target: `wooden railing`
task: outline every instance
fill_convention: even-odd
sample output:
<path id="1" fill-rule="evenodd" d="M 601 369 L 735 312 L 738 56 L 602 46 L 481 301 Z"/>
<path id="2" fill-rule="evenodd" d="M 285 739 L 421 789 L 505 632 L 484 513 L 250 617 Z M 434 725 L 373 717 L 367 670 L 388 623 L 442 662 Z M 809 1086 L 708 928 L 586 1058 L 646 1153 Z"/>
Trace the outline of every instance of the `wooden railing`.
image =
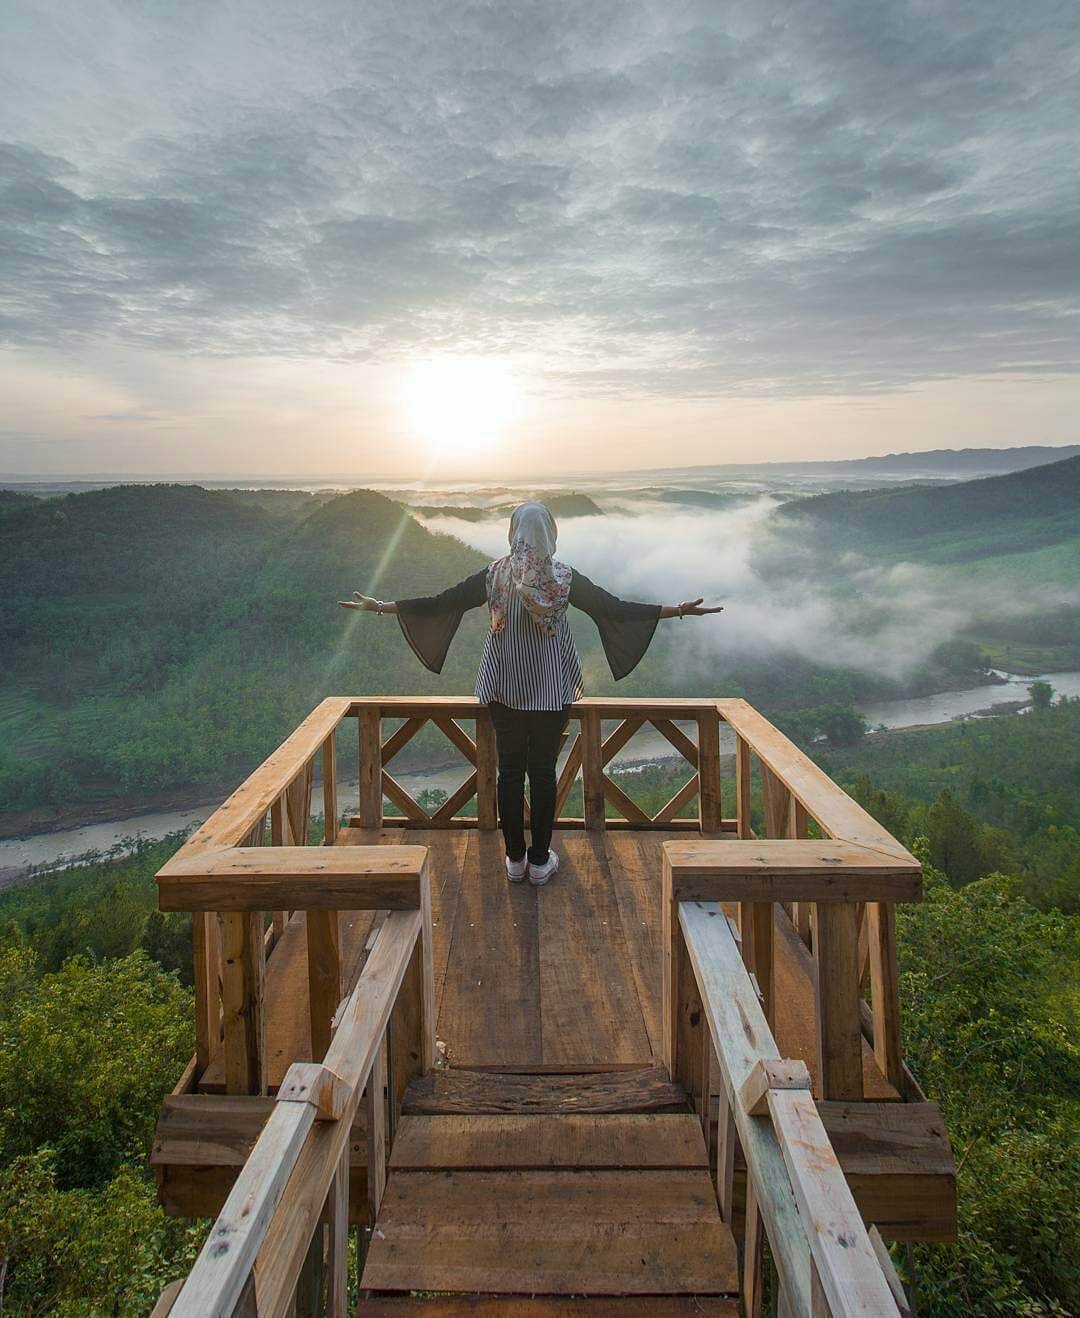
<path id="1" fill-rule="evenodd" d="M 811 1080 L 804 1062 L 782 1060 L 739 950 L 737 931 L 718 903 L 676 902 L 677 919 L 670 948 L 673 992 L 665 995 L 665 1015 L 670 1017 L 669 1064 L 673 1073 L 696 1097 L 707 1131 L 714 1057 L 721 1082 L 716 1157 L 717 1192 L 724 1221 L 733 1223 L 734 1150 L 737 1139 L 745 1157 L 747 1174 L 742 1281 L 743 1308 L 747 1315 L 760 1313 L 762 1293 L 762 1235 L 767 1236 L 781 1289 L 777 1313 L 852 1318 L 898 1316 L 904 1296 L 886 1255 L 875 1248 L 827 1136 L 811 1092 Z"/>
<path id="2" fill-rule="evenodd" d="M 278 1092 L 277 1101 L 208 1236 L 192 1270 L 170 1305 L 174 1318 L 240 1314 L 283 1315 L 291 1311 L 298 1282 L 316 1236 L 320 1264 L 326 1259 L 326 1312 L 338 1318 L 347 1312 L 349 1197 L 349 1136 L 361 1097 L 366 1094 L 367 1182 L 371 1221 L 377 1212 L 386 1176 L 386 1118 L 388 1049 L 393 1010 L 407 994 L 414 1037 L 406 1043 L 417 1056 L 427 1053 L 433 1017 L 433 1002 L 416 965 L 430 965 L 422 912 L 418 909 L 392 912 L 382 926 L 364 970 L 341 1008 L 333 1040 L 321 1062 L 292 1064 Z M 325 1246 L 318 1226 L 325 1203 L 328 1219 Z"/>
<path id="3" fill-rule="evenodd" d="M 348 1128 L 363 1091 L 369 1094 L 369 1192 L 377 1203 L 385 1157 L 377 1112 L 386 1088 L 390 1120 L 410 1078 L 432 1065 L 434 1053 L 431 920 L 426 847 L 378 845 L 378 828 L 496 828 L 496 743 L 487 711 L 467 698 L 327 698 L 194 834 L 158 874 L 160 908 L 193 913 L 197 1051 L 177 1091 L 192 1090 L 214 1064 L 229 1095 L 268 1095 L 265 972 L 294 912 L 304 911 L 312 1063 L 294 1065 L 279 1087 L 274 1112 L 231 1194 L 199 1264 L 183 1288 L 191 1314 L 214 1287 L 241 1311 L 254 1275 L 261 1314 L 286 1304 L 328 1196 L 331 1231 L 341 1237 Z M 737 1108 L 738 1094 L 756 1063 L 775 1063 L 775 942 L 780 937 L 809 967 L 817 1019 L 819 1089 L 822 1099 L 863 1099 L 863 1038 L 870 1042 L 883 1077 L 905 1098 L 924 1099 L 901 1057 L 894 902 L 919 899 L 922 873 L 915 859 L 776 729 L 742 700 L 596 700 L 576 703 L 558 782 L 558 828 L 660 828 L 680 835 L 664 845 L 664 1060 L 707 1112 L 712 1049 L 724 1077 L 719 1155 L 729 1163 L 736 1131 L 750 1165 L 751 1219 L 764 1221 L 787 1299 L 796 1312 L 809 1312 L 815 1274 L 834 1313 L 846 1275 L 833 1255 L 821 1256 L 811 1228 L 821 1192 L 847 1225 L 851 1205 L 834 1183 L 806 1182 L 802 1164 L 789 1165 L 796 1122 L 812 1140 L 824 1140 L 804 1098 L 765 1097 L 770 1119 Z M 652 818 L 606 772 L 609 762 L 648 723 L 689 763 L 690 777 Z M 436 810 L 425 811 L 386 767 L 428 721 L 442 732 L 468 763 L 465 780 Z M 345 983 L 339 934 L 341 911 L 390 912 L 356 984 Z M 349 846 L 339 846 L 339 737 L 346 718 L 357 719 L 358 795 Z M 729 993 L 750 1012 L 736 969 L 761 1002 L 754 1057 L 732 1050 Z M 316 766 L 321 766 L 323 846 L 309 845 Z M 750 814 L 755 758 L 766 837 L 756 837 Z M 578 777 L 584 802 L 580 818 L 562 813 Z M 733 942 L 720 902 L 737 914 L 741 944 Z M 721 759 L 721 726 L 734 732 L 733 756 Z M 746 1272 L 752 1300 L 757 1266 L 752 1246 Z M 334 1249 L 331 1287 L 344 1284 Z M 730 1181 L 724 1160 L 718 1165 L 721 1195 Z M 388 1084 L 383 1064 L 397 1050 Z M 718 990 L 718 965 L 731 982 Z"/>

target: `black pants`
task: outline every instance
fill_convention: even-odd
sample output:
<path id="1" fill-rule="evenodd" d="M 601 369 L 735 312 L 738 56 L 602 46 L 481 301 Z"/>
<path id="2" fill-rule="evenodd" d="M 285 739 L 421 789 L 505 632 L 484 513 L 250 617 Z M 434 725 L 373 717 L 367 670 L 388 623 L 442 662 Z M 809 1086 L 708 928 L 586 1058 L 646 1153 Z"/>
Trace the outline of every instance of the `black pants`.
<path id="1" fill-rule="evenodd" d="M 562 734 L 568 723 L 568 710 L 542 711 L 518 710 L 493 702 L 489 709 L 495 732 L 498 755 L 498 807 L 507 854 L 510 859 L 519 861 L 526 853 L 524 825 L 524 785 L 526 772 L 529 777 L 532 845 L 528 849 L 528 860 L 541 865 L 547 860 L 554 820 L 556 797 L 556 763 Z"/>

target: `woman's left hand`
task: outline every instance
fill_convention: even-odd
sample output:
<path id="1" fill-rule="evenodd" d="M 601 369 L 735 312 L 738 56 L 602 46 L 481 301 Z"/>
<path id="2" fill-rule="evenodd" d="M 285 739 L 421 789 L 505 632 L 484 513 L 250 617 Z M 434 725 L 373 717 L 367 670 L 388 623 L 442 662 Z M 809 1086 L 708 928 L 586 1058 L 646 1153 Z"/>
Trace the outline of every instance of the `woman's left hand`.
<path id="1" fill-rule="evenodd" d="M 681 603 L 678 607 L 679 616 L 700 616 L 722 612 L 724 606 L 703 606 L 703 597 Z"/>

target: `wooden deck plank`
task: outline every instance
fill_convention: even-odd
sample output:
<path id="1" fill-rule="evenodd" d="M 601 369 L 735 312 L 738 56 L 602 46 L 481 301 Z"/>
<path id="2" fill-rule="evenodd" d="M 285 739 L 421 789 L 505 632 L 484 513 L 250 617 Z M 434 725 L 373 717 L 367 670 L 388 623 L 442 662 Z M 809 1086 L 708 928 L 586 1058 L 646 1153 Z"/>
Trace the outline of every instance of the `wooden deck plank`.
<path id="1" fill-rule="evenodd" d="M 660 1171 L 396 1172 L 390 1178 L 362 1279 L 362 1287 L 378 1290 L 438 1290 L 518 1293 L 617 1294 L 732 1294 L 737 1286 L 735 1248 L 729 1229 L 720 1222 L 711 1181 L 705 1170 Z"/>
<path id="2" fill-rule="evenodd" d="M 513 1066 L 525 1069 L 542 1061 L 537 904 L 538 891 L 526 883 L 512 884 L 507 881 L 501 839 L 495 832 L 473 832 L 466 852 L 436 1034 L 446 1043 L 448 1060 L 455 1066 Z"/>
<path id="3" fill-rule="evenodd" d="M 663 1068 L 653 1067 L 603 1073 L 543 1074 L 508 1074 L 460 1069 L 439 1070 L 416 1079 L 408 1088 L 403 1108 L 405 1115 L 472 1114 L 529 1114 L 685 1112 L 690 1110 L 684 1090 L 670 1082 Z"/>
<path id="4" fill-rule="evenodd" d="M 375 1296 L 365 1299 L 363 1309 L 366 1318 L 394 1318 L 398 1315 L 438 1318 L 560 1318 L 564 1315 L 579 1315 L 583 1318 L 739 1318 L 740 1311 L 737 1300 L 712 1296 L 589 1297 L 581 1296 L 486 1296 L 465 1294 L 448 1296 Z"/>
<path id="5" fill-rule="evenodd" d="M 541 1027 L 544 1065 L 560 1066 L 648 1064 L 652 1056 L 602 835 L 584 832 L 559 836 L 554 842 L 563 863 L 557 876 L 538 892 Z"/>
<path id="6" fill-rule="evenodd" d="M 409 1116 L 402 1119 L 390 1158 L 392 1170 L 489 1170 L 570 1168 L 613 1169 L 640 1168 L 664 1169 L 709 1167 L 699 1119 L 693 1114 L 664 1114 L 588 1115 L 574 1114 L 558 1116 Z"/>
<path id="7" fill-rule="evenodd" d="M 659 1057 L 662 1049 L 662 1034 L 658 988 L 661 974 L 660 905 L 660 844 L 666 835 L 609 831 L 605 835 L 609 871 L 619 909 L 623 933 L 644 1023 L 653 1055 Z"/>

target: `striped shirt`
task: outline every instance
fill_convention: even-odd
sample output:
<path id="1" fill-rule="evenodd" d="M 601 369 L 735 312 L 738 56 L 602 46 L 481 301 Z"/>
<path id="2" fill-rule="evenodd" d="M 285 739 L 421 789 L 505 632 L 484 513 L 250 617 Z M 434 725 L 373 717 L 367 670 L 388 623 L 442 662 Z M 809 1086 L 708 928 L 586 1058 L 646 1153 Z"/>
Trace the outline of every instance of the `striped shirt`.
<path id="1" fill-rule="evenodd" d="M 538 627 L 514 591 L 510 592 L 506 625 L 498 635 L 488 630 L 476 683 L 476 696 L 484 703 L 500 703 L 516 709 L 556 710 L 580 698 L 583 690 L 580 662 L 565 611 L 553 636 L 549 636 Z M 568 603 L 589 615 L 596 624 L 611 672 L 616 681 L 624 677 L 639 663 L 651 641 L 660 613 L 660 605 L 628 602 L 615 597 L 575 570 L 572 577 Z M 483 569 L 437 595 L 397 600 L 398 620 L 404 637 L 422 664 L 431 672 L 440 673 L 464 613 L 487 604 L 487 569 Z"/>
<path id="2" fill-rule="evenodd" d="M 508 598 L 506 625 L 499 633 L 488 631 L 479 665 L 475 694 L 483 704 L 497 703 L 519 710 L 558 710 L 581 698 L 583 691 L 580 661 L 565 609 L 552 636 L 537 625 L 515 590 L 511 589 Z"/>

